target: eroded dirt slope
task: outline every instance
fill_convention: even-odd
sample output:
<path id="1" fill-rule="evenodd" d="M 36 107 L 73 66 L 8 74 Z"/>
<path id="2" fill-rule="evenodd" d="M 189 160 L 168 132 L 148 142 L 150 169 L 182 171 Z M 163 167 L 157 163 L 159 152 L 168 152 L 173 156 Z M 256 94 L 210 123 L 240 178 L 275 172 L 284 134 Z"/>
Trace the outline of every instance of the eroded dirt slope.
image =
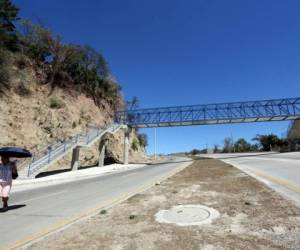
<path id="1" fill-rule="evenodd" d="M 111 103 L 104 99 L 99 101 L 99 105 L 96 105 L 93 99 L 71 89 L 67 89 L 57 88 L 51 89 L 48 84 L 43 84 L 46 76 L 43 71 L 27 58 L 26 64 L 21 67 L 16 66 L 17 56 L 12 57 L 7 66 L 9 69 L 9 84 L 10 88 L 1 93 L 0 100 L 0 146 L 17 146 L 24 147 L 35 153 L 45 149 L 50 145 L 58 141 L 62 141 L 79 133 L 85 132 L 91 127 L 101 127 L 111 123 L 113 119 L 114 109 L 122 109 L 124 104 L 121 96 Z M 98 143 L 91 148 L 84 149 L 81 155 L 81 160 L 83 165 L 94 165 L 98 160 Z M 123 148 L 121 135 L 116 135 L 116 137 L 110 137 L 110 145 L 109 149 L 111 154 L 117 162 L 122 160 L 120 152 Z M 145 154 L 143 149 L 139 148 L 135 152 L 131 152 L 131 158 L 134 159 L 134 155 L 138 156 L 139 160 L 144 160 Z M 68 155 L 64 160 L 52 168 L 59 168 L 63 165 L 71 163 Z M 18 165 L 22 167 L 26 163 Z"/>

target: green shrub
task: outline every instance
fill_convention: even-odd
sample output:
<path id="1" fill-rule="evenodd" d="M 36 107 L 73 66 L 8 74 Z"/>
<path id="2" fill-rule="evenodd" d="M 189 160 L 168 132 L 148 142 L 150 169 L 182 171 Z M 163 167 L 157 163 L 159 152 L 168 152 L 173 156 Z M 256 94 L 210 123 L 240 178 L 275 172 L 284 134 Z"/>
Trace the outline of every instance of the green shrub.
<path id="1" fill-rule="evenodd" d="M 103 210 L 101 210 L 100 213 L 102 215 L 106 214 L 107 212 L 105 209 Z"/>
<path id="2" fill-rule="evenodd" d="M 30 62 L 28 58 L 23 54 L 18 54 L 16 59 L 14 63 L 17 67 L 17 68 L 21 70 L 26 68 L 29 64 L 30 66 Z"/>
<path id="3" fill-rule="evenodd" d="M 28 96 L 31 94 L 31 93 L 30 89 L 26 87 L 23 83 L 20 83 L 19 85 L 15 87 L 15 89 L 16 93 L 17 93 L 21 96 L 23 97 Z"/>
<path id="4" fill-rule="evenodd" d="M 148 138 L 146 134 L 142 133 L 138 133 L 137 136 L 137 137 L 139 141 L 139 145 L 140 145 L 145 148 L 146 147 L 148 146 Z"/>
<path id="5" fill-rule="evenodd" d="M 73 121 L 72 125 L 72 129 L 76 128 L 77 125 L 75 121 Z"/>
<path id="6" fill-rule="evenodd" d="M 137 139 L 135 138 L 134 137 L 131 144 L 131 148 L 135 151 L 137 151 L 139 146 L 139 143 Z"/>
<path id="7" fill-rule="evenodd" d="M 49 104 L 50 108 L 55 109 L 59 109 L 64 107 L 64 103 L 59 99 L 55 97 L 51 97 L 49 100 Z"/>

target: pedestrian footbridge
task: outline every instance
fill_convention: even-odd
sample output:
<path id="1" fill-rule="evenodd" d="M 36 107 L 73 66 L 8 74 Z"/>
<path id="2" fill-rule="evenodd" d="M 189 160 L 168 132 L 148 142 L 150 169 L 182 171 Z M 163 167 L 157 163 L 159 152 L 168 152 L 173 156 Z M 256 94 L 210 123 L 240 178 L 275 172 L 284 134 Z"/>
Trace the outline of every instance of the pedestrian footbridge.
<path id="1" fill-rule="evenodd" d="M 300 118 L 300 98 L 288 98 L 284 99 L 278 99 L 254 101 L 223 103 L 200 105 L 167 107 L 144 109 L 130 110 L 120 111 L 115 113 L 115 123 L 121 124 L 125 124 L 131 127 L 141 128 L 154 127 L 186 126 L 195 125 L 207 125 L 216 124 L 237 123 L 260 122 L 280 121 L 289 120 L 294 120 Z"/>

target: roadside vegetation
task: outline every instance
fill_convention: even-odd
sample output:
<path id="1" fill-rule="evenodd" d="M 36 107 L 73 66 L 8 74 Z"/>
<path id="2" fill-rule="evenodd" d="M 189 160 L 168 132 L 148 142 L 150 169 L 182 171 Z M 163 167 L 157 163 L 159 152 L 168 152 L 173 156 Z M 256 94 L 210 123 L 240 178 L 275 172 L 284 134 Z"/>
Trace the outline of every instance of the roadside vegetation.
<path id="1" fill-rule="evenodd" d="M 240 138 L 235 141 L 230 137 L 224 138 L 222 148 L 218 145 L 214 145 L 214 149 L 206 149 L 208 148 L 200 149 L 194 149 L 186 153 L 192 155 L 208 153 L 231 153 L 254 152 L 266 152 L 271 151 L 288 152 L 293 151 L 300 150 L 300 137 L 299 133 L 300 125 L 299 121 L 294 121 L 291 125 L 288 130 L 287 137 L 283 138 L 279 138 L 277 135 L 273 134 L 262 135 L 258 134 L 252 139 L 252 143 L 243 138 Z M 295 125 L 299 123 L 298 127 Z"/>
<path id="2" fill-rule="evenodd" d="M 38 153 L 53 144 L 65 141 L 79 133 L 85 132 L 91 128 L 109 125 L 113 120 L 114 111 L 126 108 L 127 103 L 130 109 L 138 107 L 138 100 L 135 96 L 130 102 L 126 102 L 123 97 L 120 86 L 112 75 L 105 57 L 91 46 L 64 42 L 63 38 L 44 26 L 22 18 L 19 15 L 20 9 L 10 0 L 0 0 L 0 88 L 1 116 L 6 117 L 5 121 L 0 132 L 1 139 L 0 146 L 8 146 L 17 145 L 25 147 L 34 152 Z M 135 139 L 133 147 L 134 160 L 144 159 L 147 142 L 147 136 L 134 130 L 136 141 Z M 120 136 L 116 134 L 116 138 L 110 138 L 112 147 L 108 151 L 112 155 L 111 160 L 117 162 L 122 158 L 120 153 L 111 153 L 120 151 L 122 142 Z M 93 154 L 98 155 L 96 144 L 92 150 L 81 153 L 88 155 L 81 160 L 88 165 L 93 165 L 95 161 L 85 161 Z"/>
<path id="3" fill-rule="evenodd" d="M 49 104 L 50 108 L 55 109 L 59 109 L 63 107 L 64 107 L 64 103 L 59 99 L 55 97 L 51 97 L 49 100 Z"/>
<path id="4" fill-rule="evenodd" d="M 121 88 L 113 78 L 109 70 L 108 64 L 103 55 L 90 46 L 87 45 L 69 44 L 62 42 L 61 37 L 55 34 L 48 29 L 42 26 L 23 19 L 18 16 L 20 10 L 9 0 L 0 0 L 0 87 L 1 93 L 10 88 L 9 81 L 9 70 L 5 67 L 5 63 L 13 59 L 15 66 L 21 69 L 31 66 L 35 69 L 37 74 L 43 73 L 46 76 L 41 78 L 40 84 L 48 84 L 52 90 L 55 88 L 62 88 L 68 90 L 74 90 L 85 94 L 89 97 L 93 98 L 95 104 L 100 105 L 101 99 L 105 99 L 113 107 L 118 99 L 122 98 L 120 92 Z"/>

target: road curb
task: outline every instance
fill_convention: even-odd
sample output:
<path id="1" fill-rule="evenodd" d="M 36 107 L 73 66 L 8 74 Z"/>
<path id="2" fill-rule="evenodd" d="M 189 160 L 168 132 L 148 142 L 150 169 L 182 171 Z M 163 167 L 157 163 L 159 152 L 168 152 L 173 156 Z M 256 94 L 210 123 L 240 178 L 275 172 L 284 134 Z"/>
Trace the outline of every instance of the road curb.
<path id="1" fill-rule="evenodd" d="M 15 183 L 13 183 L 13 187 L 12 191 L 15 192 L 23 191 L 27 190 L 46 186 L 51 185 L 65 183 L 84 179 L 97 177 L 127 171 L 145 167 L 148 165 L 146 164 L 137 164 L 137 166 L 134 166 L 130 168 L 127 167 L 123 169 L 117 169 L 115 170 L 113 169 L 106 172 L 98 173 L 90 173 L 74 176 L 55 176 L 58 178 L 46 179 L 46 180 L 42 178 L 38 179 L 26 180 Z M 77 170 L 80 171 L 82 170 Z"/>

